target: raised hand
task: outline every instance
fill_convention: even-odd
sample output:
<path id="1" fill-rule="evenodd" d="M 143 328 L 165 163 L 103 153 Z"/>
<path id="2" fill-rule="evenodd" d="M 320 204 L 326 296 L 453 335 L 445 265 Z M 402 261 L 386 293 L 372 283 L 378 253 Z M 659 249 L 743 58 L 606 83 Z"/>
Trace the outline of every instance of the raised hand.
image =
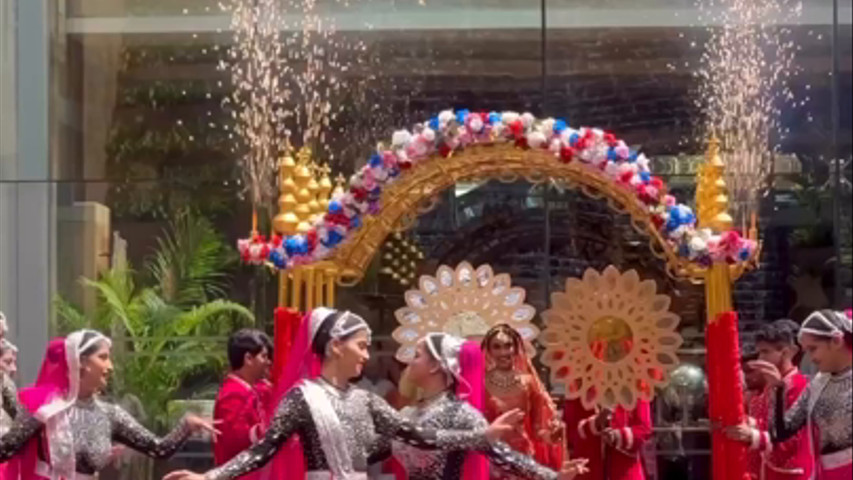
<path id="1" fill-rule="evenodd" d="M 514 409 L 505 413 L 496 419 L 489 427 L 486 432 L 486 435 L 489 441 L 495 441 L 500 439 L 517 429 L 518 426 L 524 418 L 524 413 L 519 409 Z"/>
<path id="2" fill-rule="evenodd" d="M 730 439 L 736 441 L 743 443 L 751 443 L 752 439 L 752 430 L 749 426 L 745 424 L 727 427 L 723 429 L 725 436 Z"/>
<path id="3" fill-rule="evenodd" d="M 212 421 L 192 414 L 189 414 L 184 418 L 191 431 L 194 433 L 205 431 L 209 433 L 214 437 L 219 435 L 220 431 L 216 428 L 222 421 Z"/>
<path id="4" fill-rule="evenodd" d="M 776 366 L 768 362 L 760 360 L 756 360 L 748 363 L 748 366 L 758 372 L 763 376 L 770 386 L 778 386 L 783 384 L 782 376 L 781 373 Z"/>
<path id="5" fill-rule="evenodd" d="M 620 439 L 620 435 L 619 431 L 615 429 L 608 428 L 602 433 L 602 437 L 605 443 L 611 446 L 616 446 Z"/>
<path id="6" fill-rule="evenodd" d="M 205 479 L 204 475 L 196 473 L 186 470 L 178 470 L 170 473 L 164 476 L 162 480 L 203 480 Z"/>
<path id="7" fill-rule="evenodd" d="M 609 428 L 611 423 L 613 413 L 611 409 L 604 408 L 599 411 L 594 420 L 596 429 L 597 431 L 602 432 Z"/>
<path id="8" fill-rule="evenodd" d="M 587 467 L 588 459 L 575 459 L 564 462 L 558 476 L 558 480 L 571 480 L 578 476 L 589 472 Z"/>

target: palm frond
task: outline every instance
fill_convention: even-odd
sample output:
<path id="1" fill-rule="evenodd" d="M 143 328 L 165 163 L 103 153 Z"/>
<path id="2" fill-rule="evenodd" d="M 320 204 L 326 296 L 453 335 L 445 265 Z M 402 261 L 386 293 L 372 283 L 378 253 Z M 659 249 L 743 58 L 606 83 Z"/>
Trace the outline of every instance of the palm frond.
<path id="1" fill-rule="evenodd" d="M 146 265 L 147 272 L 156 283 L 163 298 L 168 302 L 184 306 L 190 306 L 203 303 L 211 299 L 224 297 L 227 277 L 223 270 L 235 262 L 235 255 L 208 220 L 185 211 L 176 215 L 158 241 L 158 246 Z"/>
<path id="2" fill-rule="evenodd" d="M 89 320 L 82 311 L 60 296 L 55 296 L 53 303 L 56 321 L 55 330 L 58 334 L 63 335 L 70 333 L 74 331 L 92 326 Z"/>

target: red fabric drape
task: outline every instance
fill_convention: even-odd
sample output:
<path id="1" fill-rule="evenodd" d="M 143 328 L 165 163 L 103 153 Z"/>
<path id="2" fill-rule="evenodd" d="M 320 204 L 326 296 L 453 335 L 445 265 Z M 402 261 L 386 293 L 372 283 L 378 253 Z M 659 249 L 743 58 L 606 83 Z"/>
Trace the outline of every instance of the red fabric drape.
<path id="1" fill-rule="evenodd" d="M 714 480 L 748 480 L 746 456 L 747 445 L 727 439 L 723 433 L 722 428 L 742 424 L 745 420 L 745 412 L 743 390 L 740 372 L 740 351 L 738 331 L 738 313 L 729 311 L 719 314 L 714 322 L 708 325 L 706 337 L 710 402 L 710 415 L 713 423 L 721 428 L 715 429 L 712 435 L 713 456 L 712 463 Z"/>

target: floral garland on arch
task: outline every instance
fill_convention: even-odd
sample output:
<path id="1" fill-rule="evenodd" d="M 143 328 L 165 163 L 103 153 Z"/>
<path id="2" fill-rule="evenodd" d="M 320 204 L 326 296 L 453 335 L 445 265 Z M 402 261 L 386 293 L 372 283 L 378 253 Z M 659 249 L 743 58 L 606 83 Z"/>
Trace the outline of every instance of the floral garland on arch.
<path id="1" fill-rule="evenodd" d="M 697 229 L 695 212 L 668 193 L 664 180 L 652 175 L 649 159 L 643 154 L 631 150 L 624 141 L 601 129 L 583 127 L 576 129 L 569 126 L 565 120 L 551 118 L 539 120 L 529 113 L 504 112 L 478 113 L 462 110 L 455 112 L 447 110 L 410 130 L 399 130 L 394 133 L 389 148 L 374 153 L 366 164 L 350 178 L 347 191 L 334 197 L 329 204 L 328 212 L 316 221 L 307 233 L 283 237 L 274 235 L 267 239 L 260 235 L 238 241 L 238 249 L 244 262 L 251 264 L 270 264 L 279 270 L 324 260 L 350 233 L 361 226 L 364 215 L 379 213 L 383 189 L 418 163 L 436 154 L 443 158 L 470 145 L 514 142 L 519 149 L 546 149 L 554 154 L 555 162 L 580 162 L 592 169 L 598 169 L 614 182 L 633 192 L 648 209 L 654 224 L 682 257 L 706 266 L 715 261 L 734 263 L 750 259 L 758 246 L 755 241 L 744 238 L 735 230 L 716 234 L 709 229 Z"/>

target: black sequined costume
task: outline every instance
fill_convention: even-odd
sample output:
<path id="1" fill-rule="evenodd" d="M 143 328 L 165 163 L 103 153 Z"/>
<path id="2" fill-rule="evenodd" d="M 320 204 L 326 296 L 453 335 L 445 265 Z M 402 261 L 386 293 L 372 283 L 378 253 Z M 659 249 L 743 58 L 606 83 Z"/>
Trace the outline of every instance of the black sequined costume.
<path id="1" fill-rule="evenodd" d="M 814 380 L 789 410 L 784 411 L 784 393 L 781 387 L 777 391 L 772 423 L 773 428 L 771 431 L 774 441 L 781 442 L 790 438 L 807 425 L 810 414 L 812 423 L 817 426 L 819 437 L 815 442 L 821 455 L 826 455 L 853 447 L 853 376 L 853 371 L 847 369 L 845 373 L 834 375 L 826 380 L 822 392 L 815 392 L 816 386 L 824 384 L 817 379 Z M 811 412 L 809 407 L 813 402 L 814 406 Z"/>
<path id="2" fill-rule="evenodd" d="M 315 380 L 316 384 L 322 387 L 348 436 L 346 442 L 355 472 L 366 473 L 368 465 L 382 444 L 381 437 L 393 438 L 422 449 L 473 450 L 484 450 L 489 447 L 484 428 L 475 430 L 463 431 L 420 428 L 402 416 L 378 396 L 357 387 L 341 390 L 322 380 Z M 206 480 L 231 480 L 264 466 L 293 434 L 298 434 L 301 440 L 307 473 L 327 472 L 329 468 L 309 407 L 300 388 L 294 388 L 284 397 L 264 438 L 258 443 L 240 454 L 224 465 L 207 473 Z"/>
<path id="3" fill-rule="evenodd" d="M 120 407 L 98 400 L 78 400 L 68 411 L 76 458 L 76 469 L 79 474 L 94 475 L 108 465 L 111 455 L 113 442 L 122 444 L 150 457 L 159 458 L 168 458 L 179 450 L 190 436 L 191 431 L 186 421 L 181 421 L 173 431 L 163 438 L 159 438 L 138 423 L 133 417 Z M 11 429 L 0 441 L 0 462 L 8 460 L 15 454 L 31 439 L 43 432 L 44 424 L 34 417 L 24 414 L 16 420 Z"/>
<path id="4" fill-rule="evenodd" d="M 467 403 L 459 401 L 452 395 L 446 392 L 433 399 L 418 406 L 405 408 L 401 413 L 421 428 L 432 429 L 465 430 L 485 429 L 489 425 L 481 413 Z M 462 478 L 466 451 L 450 448 L 427 452 L 419 450 L 401 442 L 394 441 L 394 455 L 405 466 L 409 480 L 457 480 Z M 502 442 L 495 442 L 480 451 L 489 457 L 493 468 L 501 468 L 521 478 L 554 480 L 559 474 L 548 468 L 540 465 L 530 458 L 513 450 Z"/>
<path id="5" fill-rule="evenodd" d="M 0 406 L 10 418 L 15 419 L 23 410 L 18 400 L 17 389 L 9 376 L 4 373 L 0 372 Z"/>

